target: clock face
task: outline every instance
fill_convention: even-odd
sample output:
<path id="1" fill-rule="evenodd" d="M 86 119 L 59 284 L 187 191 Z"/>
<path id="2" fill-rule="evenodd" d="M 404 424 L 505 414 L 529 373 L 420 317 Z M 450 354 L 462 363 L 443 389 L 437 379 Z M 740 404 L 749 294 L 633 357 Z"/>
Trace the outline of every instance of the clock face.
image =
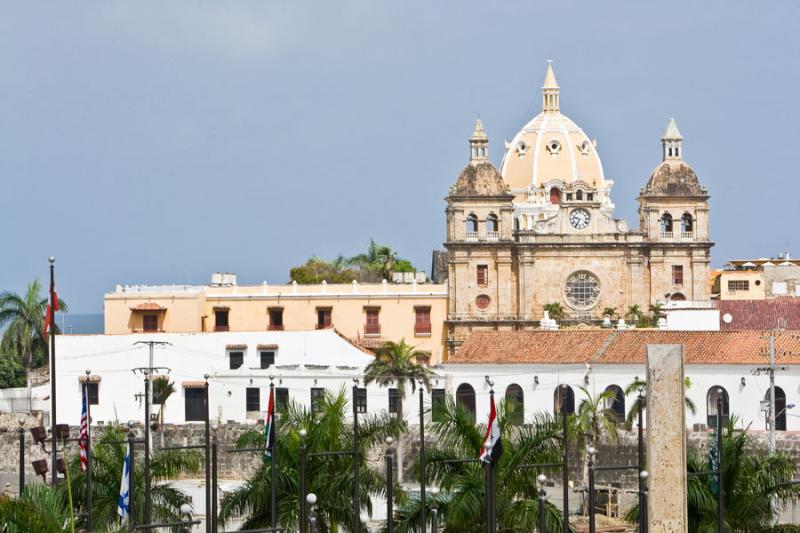
<path id="1" fill-rule="evenodd" d="M 588 211 L 584 209 L 576 209 L 571 212 L 569 219 L 572 226 L 576 229 L 584 229 L 588 226 L 590 219 L 590 215 Z"/>

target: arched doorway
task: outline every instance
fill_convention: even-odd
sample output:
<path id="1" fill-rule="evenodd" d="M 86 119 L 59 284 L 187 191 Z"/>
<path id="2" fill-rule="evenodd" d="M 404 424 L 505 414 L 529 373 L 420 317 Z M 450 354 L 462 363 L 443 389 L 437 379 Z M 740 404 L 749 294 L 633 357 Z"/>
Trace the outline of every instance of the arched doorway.
<path id="1" fill-rule="evenodd" d="M 713 428 L 717 426 L 717 402 L 720 397 L 722 400 L 722 413 L 721 411 L 722 425 L 727 424 L 730 412 L 729 407 L 729 397 L 727 392 L 722 386 L 713 386 L 708 390 L 707 397 L 707 426 Z"/>
<path id="2" fill-rule="evenodd" d="M 625 396 L 622 388 L 616 385 L 610 385 L 605 390 L 611 397 L 607 398 L 605 404 L 605 408 L 612 411 L 619 422 L 624 422 L 625 418 Z"/>
<path id="3" fill-rule="evenodd" d="M 473 424 L 475 421 L 476 405 L 475 392 L 474 388 L 470 385 L 466 383 L 462 383 L 457 389 L 456 394 L 456 405 L 462 407 L 470 414 L 472 422 Z"/>
<path id="4" fill-rule="evenodd" d="M 561 384 L 554 390 L 554 413 L 557 414 L 564 412 L 568 414 L 573 414 L 575 411 L 575 398 L 573 389 L 568 385 Z"/>
<path id="5" fill-rule="evenodd" d="M 558 187 L 554 187 L 550 189 L 550 203 L 553 204 L 560 204 L 561 200 L 561 191 Z"/>
<path id="6" fill-rule="evenodd" d="M 505 400 L 508 407 L 508 421 L 513 425 L 522 425 L 524 422 L 524 393 L 522 388 L 517 384 L 512 384 L 507 387 L 505 394 Z"/>
<path id="7" fill-rule="evenodd" d="M 786 431 L 787 424 L 786 413 L 787 405 L 785 393 L 782 388 L 775 386 L 775 431 Z M 768 389 L 765 395 L 765 400 L 770 401 L 770 390 Z M 766 420 L 766 429 L 769 430 L 769 419 Z"/>

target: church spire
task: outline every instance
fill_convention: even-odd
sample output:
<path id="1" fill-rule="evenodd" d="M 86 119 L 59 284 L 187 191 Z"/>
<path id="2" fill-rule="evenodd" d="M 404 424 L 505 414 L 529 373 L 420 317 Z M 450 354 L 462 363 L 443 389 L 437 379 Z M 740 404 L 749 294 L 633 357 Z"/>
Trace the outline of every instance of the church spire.
<path id="1" fill-rule="evenodd" d="M 682 142 L 683 138 L 678 128 L 674 118 L 670 118 L 667 126 L 662 138 L 663 161 L 672 160 L 682 160 Z"/>
<path id="2" fill-rule="evenodd" d="M 542 111 L 546 113 L 550 112 L 555 113 L 559 111 L 559 89 L 553 69 L 552 64 L 552 60 L 548 60 L 547 65 L 547 69 L 542 89 Z"/>
<path id="3" fill-rule="evenodd" d="M 488 145 L 489 139 L 484 129 L 481 119 L 477 118 L 474 131 L 469 141 L 470 143 L 470 162 L 479 162 L 488 161 Z"/>

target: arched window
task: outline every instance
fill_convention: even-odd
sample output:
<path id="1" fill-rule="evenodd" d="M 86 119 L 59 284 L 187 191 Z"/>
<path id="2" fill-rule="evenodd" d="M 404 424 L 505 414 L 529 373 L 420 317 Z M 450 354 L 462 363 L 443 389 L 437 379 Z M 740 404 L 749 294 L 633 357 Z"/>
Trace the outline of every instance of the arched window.
<path id="1" fill-rule="evenodd" d="M 686 299 L 685 295 L 681 293 L 673 293 L 670 297 L 671 302 L 672 301 L 685 301 Z"/>
<path id="2" fill-rule="evenodd" d="M 573 389 L 568 385 L 559 385 L 554 392 L 554 413 L 558 414 L 562 413 L 562 407 L 564 412 L 568 414 L 573 414 L 575 411 L 575 401 Z"/>
<path id="3" fill-rule="evenodd" d="M 475 421 L 476 405 L 475 392 L 473 387 L 467 383 L 463 383 L 457 388 L 456 395 L 456 402 L 457 406 L 461 406 L 463 408 L 470 414 L 472 423 L 476 422 Z"/>
<path id="4" fill-rule="evenodd" d="M 478 219 L 475 214 L 471 214 L 467 217 L 466 224 L 466 230 L 469 237 L 470 234 L 477 235 L 478 229 Z"/>
<path id="5" fill-rule="evenodd" d="M 519 217 L 516 217 L 514 220 L 514 229 L 518 231 L 519 229 L 520 231 L 520 221 Z"/>
<path id="6" fill-rule="evenodd" d="M 673 221 L 672 216 L 668 213 L 664 213 L 661 218 L 661 232 L 673 232 Z"/>
<path id="7" fill-rule="evenodd" d="M 625 396 L 623 390 L 618 385 L 611 385 L 604 390 L 609 393 L 613 393 L 613 397 L 607 398 L 605 404 L 605 408 L 611 410 L 615 415 L 619 422 L 623 422 L 625 419 Z"/>
<path id="8" fill-rule="evenodd" d="M 775 430 L 780 431 L 786 431 L 786 411 L 787 405 L 785 393 L 782 388 L 775 386 Z M 770 390 L 768 388 L 765 397 L 766 402 L 770 400 Z M 769 430 L 769 418 L 767 418 L 766 425 L 766 429 Z"/>
<path id="9" fill-rule="evenodd" d="M 508 422 L 514 425 L 522 425 L 524 422 L 524 393 L 522 388 L 517 384 L 512 384 L 507 387 L 505 394 L 505 400 L 508 407 Z"/>
<path id="10" fill-rule="evenodd" d="M 722 412 L 721 410 L 722 425 L 727 424 L 729 416 L 729 397 L 727 392 L 722 386 L 712 386 L 707 393 L 707 426 L 712 428 L 717 426 L 717 402 L 720 397 L 722 400 Z"/>
<path id="11" fill-rule="evenodd" d="M 496 214 L 491 213 L 487 218 L 487 232 L 491 232 L 496 233 L 499 231 L 499 220 Z"/>
<path id="12" fill-rule="evenodd" d="M 575 194 L 575 197 L 577 201 L 582 201 L 583 199 L 583 191 L 579 189 L 578 189 Z"/>
<path id="13" fill-rule="evenodd" d="M 550 189 L 550 203 L 553 204 L 560 204 L 561 200 L 561 191 L 558 187 L 554 187 Z"/>
<path id="14" fill-rule="evenodd" d="M 693 230 L 693 219 L 692 215 L 688 213 L 684 213 L 681 219 L 681 231 L 687 233 L 691 233 Z"/>

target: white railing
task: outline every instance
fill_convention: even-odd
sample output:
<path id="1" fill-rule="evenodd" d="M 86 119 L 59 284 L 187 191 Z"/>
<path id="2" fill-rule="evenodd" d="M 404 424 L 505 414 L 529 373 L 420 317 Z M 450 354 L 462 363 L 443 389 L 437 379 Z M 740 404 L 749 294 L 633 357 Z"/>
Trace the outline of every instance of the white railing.
<path id="1" fill-rule="evenodd" d="M 681 239 L 694 239 L 694 235 L 693 231 L 681 231 L 680 236 L 681 234 Z"/>
<path id="2" fill-rule="evenodd" d="M 488 231 L 487 234 L 487 240 L 490 241 L 495 241 L 499 240 L 499 232 L 497 231 Z"/>
<path id="3" fill-rule="evenodd" d="M 673 232 L 671 231 L 661 231 L 661 239 L 673 239 Z"/>
<path id="4" fill-rule="evenodd" d="M 476 241 L 478 240 L 478 233 L 473 231 L 467 231 L 466 234 L 466 238 L 467 240 Z"/>

